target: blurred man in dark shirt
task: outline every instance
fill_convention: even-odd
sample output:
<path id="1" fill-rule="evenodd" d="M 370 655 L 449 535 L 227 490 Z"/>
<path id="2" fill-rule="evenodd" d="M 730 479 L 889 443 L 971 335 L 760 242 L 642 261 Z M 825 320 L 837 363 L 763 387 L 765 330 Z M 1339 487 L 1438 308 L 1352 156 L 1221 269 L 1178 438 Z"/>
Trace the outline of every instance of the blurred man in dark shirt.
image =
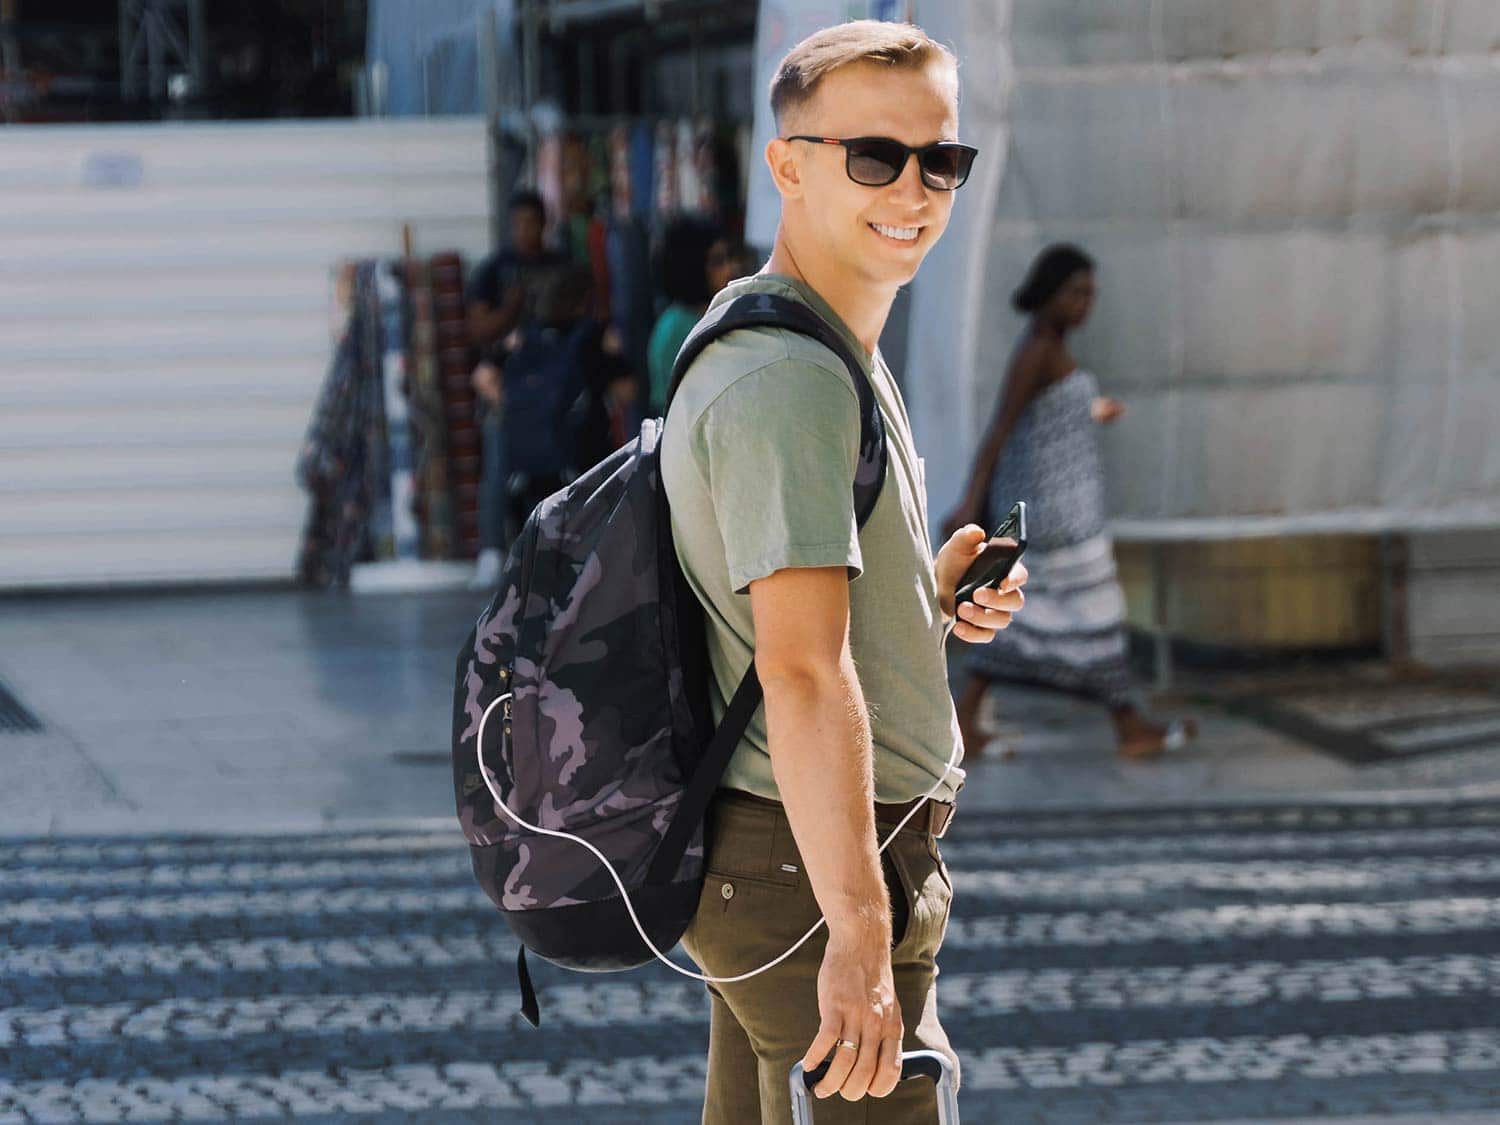
<path id="1" fill-rule="evenodd" d="M 508 458 L 511 525 L 520 528 L 537 504 L 614 451 L 624 440 L 614 425 L 615 415 L 634 398 L 635 385 L 618 330 L 590 315 L 593 276 L 587 266 L 570 266 L 554 272 L 541 287 L 534 316 L 529 316 L 506 338 L 504 353 L 495 357 L 503 372 L 504 404 L 504 443 Z"/>
<path id="2" fill-rule="evenodd" d="M 510 244 L 487 257 L 473 270 L 465 295 L 468 336 L 480 357 L 471 381 L 485 411 L 483 422 L 483 462 L 480 493 L 480 554 L 473 585 L 487 589 L 498 579 L 502 551 L 507 542 L 508 474 L 502 419 L 502 382 L 500 365 L 507 338 L 524 321 L 535 316 L 538 296 L 549 277 L 568 265 L 566 255 L 546 249 L 543 239 L 547 216 L 542 199 L 535 191 L 524 190 L 513 195 L 509 213 L 511 232 Z"/>

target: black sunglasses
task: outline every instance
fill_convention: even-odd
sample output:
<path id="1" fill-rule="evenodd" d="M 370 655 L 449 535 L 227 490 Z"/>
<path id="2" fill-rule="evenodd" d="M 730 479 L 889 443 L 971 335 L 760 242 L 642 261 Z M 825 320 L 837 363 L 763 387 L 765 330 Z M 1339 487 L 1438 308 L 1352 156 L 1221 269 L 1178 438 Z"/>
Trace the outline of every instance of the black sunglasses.
<path id="1" fill-rule="evenodd" d="M 932 189 L 950 191 L 962 186 L 967 179 L 978 150 L 974 147 L 955 142 L 945 141 L 917 147 L 909 146 L 892 138 L 866 137 L 846 139 L 796 135 L 784 139 L 843 146 L 846 153 L 846 173 L 853 182 L 865 186 L 877 187 L 891 184 L 899 178 L 911 154 L 916 153 L 923 183 Z"/>

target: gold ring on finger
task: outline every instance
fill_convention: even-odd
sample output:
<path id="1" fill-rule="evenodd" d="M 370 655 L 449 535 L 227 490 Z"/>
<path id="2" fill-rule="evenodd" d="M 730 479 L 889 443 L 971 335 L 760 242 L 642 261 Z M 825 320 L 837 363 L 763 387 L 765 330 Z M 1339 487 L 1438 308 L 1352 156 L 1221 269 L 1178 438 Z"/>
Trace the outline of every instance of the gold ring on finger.
<path id="1" fill-rule="evenodd" d="M 857 1052 L 859 1048 L 858 1044 L 849 1040 L 840 1038 L 836 1041 L 835 1046 L 852 1050 Z"/>

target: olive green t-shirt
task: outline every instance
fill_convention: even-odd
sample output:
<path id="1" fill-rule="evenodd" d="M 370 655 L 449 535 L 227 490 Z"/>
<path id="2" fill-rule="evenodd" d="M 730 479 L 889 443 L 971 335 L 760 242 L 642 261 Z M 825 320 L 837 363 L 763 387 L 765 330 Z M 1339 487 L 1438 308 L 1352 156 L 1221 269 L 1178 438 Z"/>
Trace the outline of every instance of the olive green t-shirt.
<path id="1" fill-rule="evenodd" d="M 709 345 L 690 369 L 667 416 L 660 458 L 678 559 L 707 614 L 714 717 L 717 722 L 753 658 L 754 632 L 748 586 L 785 568 L 843 566 L 850 571 L 850 647 L 870 715 L 877 801 L 895 803 L 922 795 L 940 778 L 960 739 L 943 657 L 947 629 L 940 611 L 927 528 L 925 481 L 901 393 L 879 353 L 871 357 L 823 299 L 804 283 L 781 275 L 761 274 L 732 283 L 715 298 L 710 308 L 748 293 L 770 293 L 804 302 L 839 331 L 866 365 L 885 421 L 889 468 L 878 502 L 863 530 L 857 532 L 852 491 L 859 441 L 858 403 L 851 375 L 836 353 L 811 338 L 778 328 L 740 330 Z M 759 708 L 729 765 L 723 785 L 779 800 L 768 752 L 764 708 Z M 964 775 L 957 767 L 934 797 L 951 800 Z"/>

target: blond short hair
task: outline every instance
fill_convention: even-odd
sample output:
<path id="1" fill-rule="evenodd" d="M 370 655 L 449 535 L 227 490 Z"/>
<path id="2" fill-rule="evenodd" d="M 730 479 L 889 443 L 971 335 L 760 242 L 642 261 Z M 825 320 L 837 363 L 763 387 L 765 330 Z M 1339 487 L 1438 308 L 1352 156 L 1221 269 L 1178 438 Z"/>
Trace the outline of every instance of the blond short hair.
<path id="1" fill-rule="evenodd" d="M 935 62 L 948 66 L 956 72 L 957 60 L 951 51 L 913 24 L 858 19 L 818 31 L 793 47 L 780 62 L 770 88 L 771 106 L 779 129 L 787 114 L 806 104 L 813 96 L 822 80 L 831 72 L 856 62 L 869 62 L 905 70 L 920 70 Z"/>

